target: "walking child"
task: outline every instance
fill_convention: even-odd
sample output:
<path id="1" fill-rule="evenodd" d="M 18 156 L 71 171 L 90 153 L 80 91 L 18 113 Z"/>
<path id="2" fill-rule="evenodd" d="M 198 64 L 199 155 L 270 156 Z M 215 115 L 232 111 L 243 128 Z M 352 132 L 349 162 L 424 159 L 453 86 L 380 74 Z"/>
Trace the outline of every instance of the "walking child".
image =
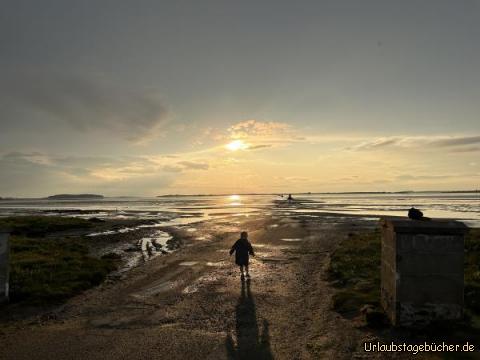
<path id="1" fill-rule="evenodd" d="M 249 272 L 249 255 L 255 256 L 254 253 L 253 248 L 251 244 L 248 239 L 248 233 L 244 231 L 245 232 L 241 232 L 241 238 L 235 242 L 230 251 L 231 256 L 235 251 L 235 260 L 236 264 L 240 267 L 241 275 L 241 279 L 244 279 L 244 267 L 246 272 L 246 277 L 248 278 L 250 277 Z"/>

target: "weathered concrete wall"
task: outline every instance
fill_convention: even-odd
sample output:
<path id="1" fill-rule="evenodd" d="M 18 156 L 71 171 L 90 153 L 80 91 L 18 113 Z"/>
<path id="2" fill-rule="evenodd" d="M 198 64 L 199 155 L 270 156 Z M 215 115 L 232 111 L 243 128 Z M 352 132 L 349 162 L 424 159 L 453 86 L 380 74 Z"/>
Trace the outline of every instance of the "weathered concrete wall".
<path id="1" fill-rule="evenodd" d="M 9 241 L 8 243 L 9 238 L 9 234 L 0 232 L 0 302 L 8 301 L 9 291 Z"/>
<path id="2" fill-rule="evenodd" d="M 395 233 L 389 230 L 387 227 L 383 227 L 382 230 L 381 259 L 381 303 L 392 323 L 396 323 L 396 272 L 396 267 L 395 254 L 396 256 Z"/>
<path id="3" fill-rule="evenodd" d="M 382 222 L 382 305 L 393 324 L 406 326 L 427 324 L 433 320 L 448 320 L 462 318 L 463 310 L 464 268 L 464 238 L 467 228 L 463 223 L 443 220 L 419 221 L 402 218 L 384 218 Z"/>

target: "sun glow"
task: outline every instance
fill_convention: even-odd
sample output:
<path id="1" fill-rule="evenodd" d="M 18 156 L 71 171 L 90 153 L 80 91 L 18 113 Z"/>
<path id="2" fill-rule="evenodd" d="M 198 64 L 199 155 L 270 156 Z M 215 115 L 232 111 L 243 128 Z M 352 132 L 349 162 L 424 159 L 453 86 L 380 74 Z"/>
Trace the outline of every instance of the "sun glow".
<path id="1" fill-rule="evenodd" d="M 248 146 L 244 141 L 240 140 L 235 140 L 224 146 L 229 150 L 232 151 L 243 150 L 247 148 L 248 148 Z"/>
<path id="2" fill-rule="evenodd" d="M 229 201 L 231 206 L 237 206 L 241 205 L 241 197 L 238 195 L 230 195 L 229 197 Z"/>

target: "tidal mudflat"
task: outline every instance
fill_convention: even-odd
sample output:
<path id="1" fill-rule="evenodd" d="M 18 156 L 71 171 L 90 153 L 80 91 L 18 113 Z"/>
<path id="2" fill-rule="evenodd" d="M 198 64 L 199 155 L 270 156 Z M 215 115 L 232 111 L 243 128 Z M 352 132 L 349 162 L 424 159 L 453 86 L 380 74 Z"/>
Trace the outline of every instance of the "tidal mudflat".
<path id="1" fill-rule="evenodd" d="M 385 338 L 385 334 L 370 328 L 361 313 L 346 316 L 338 307 L 343 287 L 331 281 L 331 254 L 340 254 L 343 244 L 355 243 L 357 238 L 374 233 L 377 223 L 375 216 L 302 212 L 306 204 L 284 202 L 274 199 L 259 209 L 249 205 L 239 212 L 237 206 L 202 204 L 195 206 L 170 212 L 165 209 L 154 218 L 151 210 L 141 209 L 148 217 L 134 216 L 127 211 L 118 219 L 118 209 L 105 211 L 106 216 L 78 211 L 75 217 L 84 227 L 51 229 L 41 236 L 50 241 L 68 239 L 82 242 L 89 249 L 85 256 L 110 262 L 116 267 L 97 283 L 62 299 L 58 305 L 51 303 L 43 308 L 12 303 L 2 310 L 0 345 L 4 359 L 63 359 L 68 358 L 95 359 L 100 351 L 105 358 L 162 359 L 207 358 L 215 359 L 238 358 L 240 354 L 249 354 L 250 358 L 303 359 L 327 358 L 346 359 L 363 354 L 362 342 Z M 243 230 L 247 230 L 256 254 L 251 261 L 251 278 L 244 282 L 227 251 Z M 63 213 L 42 214 L 52 220 Z M 68 212 L 69 220 L 76 213 Z"/>

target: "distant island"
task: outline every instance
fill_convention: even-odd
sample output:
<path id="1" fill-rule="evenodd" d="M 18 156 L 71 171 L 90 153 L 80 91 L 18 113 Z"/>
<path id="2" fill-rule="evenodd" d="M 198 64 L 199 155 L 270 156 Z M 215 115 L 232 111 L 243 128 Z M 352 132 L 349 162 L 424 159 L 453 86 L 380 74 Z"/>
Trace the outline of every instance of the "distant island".
<path id="1" fill-rule="evenodd" d="M 55 195 L 49 196 L 45 199 L 52 200 L 86 200 L 99 199 L 103 199 L 104 197 L 103 195 L 91 194 L 59 194 Z"/>

